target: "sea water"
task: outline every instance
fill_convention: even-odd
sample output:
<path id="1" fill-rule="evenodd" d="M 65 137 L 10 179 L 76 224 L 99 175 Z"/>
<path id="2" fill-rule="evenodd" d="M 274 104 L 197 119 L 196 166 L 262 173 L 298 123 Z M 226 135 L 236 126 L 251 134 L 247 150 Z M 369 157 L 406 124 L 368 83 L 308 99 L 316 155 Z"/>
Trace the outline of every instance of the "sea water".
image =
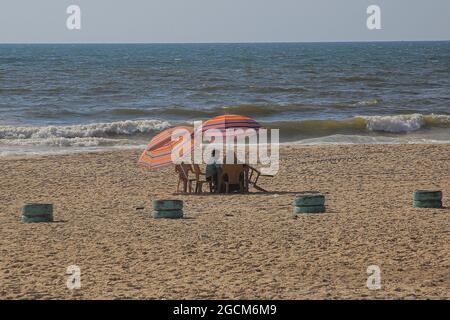
<path id="1" fill-rule="evenodd" d="M 174 125 L 190 123 L 226 113 L 244 115 L 254 118 L 267 128 L 279 128 L 282 142 L 309 144 L 370 143 L 450 143 L 450 42 L 376 42 L 372 43 L 289 43 L 245 44 L 130 44 L 0 45 L 0 154 L 51 153 L 141 147 L 157 132 Z"/>

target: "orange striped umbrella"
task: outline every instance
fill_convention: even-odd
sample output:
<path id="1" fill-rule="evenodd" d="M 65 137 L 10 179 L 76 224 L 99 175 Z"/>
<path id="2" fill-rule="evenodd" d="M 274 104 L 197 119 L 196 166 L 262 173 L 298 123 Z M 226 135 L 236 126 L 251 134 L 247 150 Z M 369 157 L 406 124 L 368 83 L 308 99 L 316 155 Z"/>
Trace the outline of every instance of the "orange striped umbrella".
<path id="1" fill-rule="evenodd" d="M 172 154 L 174 153 L 181 157 L 186 152 L 191 152 L 193 147 L 192 133 L 194 131 L 192 127 L 182 126 L 171 128 L 164 131 L 152 138 L 147 147 L 143 152 L 138 162 L 143 165 L 153 168 L 158 168 L 172 164 Z M 176 135 L 175 139 L 171 140 L 174 133 Z M 189 135 L 189 139 L 185 138 Z"/>
<path id="2" fill-rule="evenodd" d="M 245 134 L 245 129 L 252 129 L 258 131 L 262 126 L 256 121 L 248 117 L 237 115 L 229 115 L 224 115 L 218 116 L 204 122 L 202 128 L 202 132 L 206 132 L 209 130 L 213 129 L 221 131 L 223 136 L 232 136 L 238 133 L 233 130 L 228 129 L 243 129 Z"/>

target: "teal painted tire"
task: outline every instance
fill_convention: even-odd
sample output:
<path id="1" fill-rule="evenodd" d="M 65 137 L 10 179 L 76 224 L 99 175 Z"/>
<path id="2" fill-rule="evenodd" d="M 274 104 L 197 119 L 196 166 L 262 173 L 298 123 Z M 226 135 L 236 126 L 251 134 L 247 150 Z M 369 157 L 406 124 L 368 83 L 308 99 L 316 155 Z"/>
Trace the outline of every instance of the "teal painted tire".
<path id="1" fill-rule="evenodd" d="M 414 192 L 413 199 L 415 201 L 431 201 L 436 200 L 441 201 L 442 199 L 442 191 L 433 191 L 419 190 Z"/>
<path id="2" fill-rule="evenodd" d="M 53 205 L 51 204 L 33 204 L 29 203 L 31 204 L 25 204 L 22 208 L 22 215 L 29 217 L 40 216 L 44 216 L 48 215 L 52 216 L 53 214 Z"/>
<path id="3" fill-rule="evenodd" d="M 179 219 L 183 218 L 183 211 L 181 210 L 157 210 L 159 211 L 154 211 L 152 214 L 153 218 L 158 219 Z"/>
<path id="4" fill-rule="evenodd" d="M 152 208 L 157 211 L 172 210 L 182 210 L 183 206 L 183 201 L 181 200 L 153 200 L 152 203 Z"/>
<path id="5" fill-rule="evenodd" d="M 295 206 L 294 208 L 294 212 L 295 214 L 312 213 L 323 213 L 326 211 L 325 206 L 321 205 L 317 205 L 319 206 Z"/>
<path id="6" fill-rule="evenodd" d="M 44 223 L 53 222 L 53 217 L 50 215 L 46 215 L 48 216 L 34 216 L 30 217 L 26 216 L 22 216 L 21 221 L 24 223 Z"/>
<path id="7" fill-rule="evenodd" d="M 413 201 L 413 207 L 416 208 L 442 208 L 442 201 L 440 200 L 429 200 L 427 201 Z"/>
<path id="8" fill-rule="evenodd" d="M 293 202 L 294 206 L 301 206 L 299 207 L 306 206 L 324 206 L 325 202 L 325 196 L 321 195 L 300 195 L 295 198 Z"/>

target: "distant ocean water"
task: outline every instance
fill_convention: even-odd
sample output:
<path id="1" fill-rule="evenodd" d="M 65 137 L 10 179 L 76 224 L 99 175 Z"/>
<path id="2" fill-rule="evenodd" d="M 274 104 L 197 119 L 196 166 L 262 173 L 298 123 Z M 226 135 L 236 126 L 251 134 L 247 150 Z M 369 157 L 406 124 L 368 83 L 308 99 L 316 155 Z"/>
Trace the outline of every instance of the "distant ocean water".
<path id="1" fill-rule="evenodd" d="M 282 141 L 309 144 L 350 143 L 450 143 L 450 42 L 392 42 L 383 43 L 170 44 L 102 45 L 0 45 L 0 154 L 47 153 L 133 147 L 143 145 L 157 132 L 173 125 L 205 119 L 225 113 L 246 115 L 254 118 L 269 128 L 279 128 Z"/>

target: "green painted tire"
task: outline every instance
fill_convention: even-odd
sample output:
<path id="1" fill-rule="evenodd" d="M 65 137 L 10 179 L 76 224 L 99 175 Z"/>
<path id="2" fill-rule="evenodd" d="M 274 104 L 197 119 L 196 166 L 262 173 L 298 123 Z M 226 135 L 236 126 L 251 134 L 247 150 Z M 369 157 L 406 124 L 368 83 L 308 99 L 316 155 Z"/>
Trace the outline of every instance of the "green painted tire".
<path id="1" fill-rule="evenodd" d="M 427 201 L 438 200 L 438 201 L 442 200 L 442 191 L 431 191 L 423 190 L 419 190 L 414 192 L 413 199 L 415 201 Z"/>
<path id="2" fill-rule="evenodd" d="M 293 205 L 302 207 L 303 206 L 324 206 L 325 202 L 325 196 L 323 195 L 298 195 L 294 200 Z"/>
<path id="3" fill-rule="evenodd" d="M 183 211 L 181 210 L 157 210 L 159 211 L 154 211 L 152 214 L 153 218 L 158 219 L 164 218 L 167 219 L 179 219 L 183 218 Z"/>
<path id="4" fill-rule="evenodd" d="M 324 205 L 320 205 L 316 206 L 295 206 L 294 209 L 294 214 L 313 213 L 324 213 L 326 210 Z"/>
<path id="5" fill-rule="evenodd" d="M 442 201 L 440 200 L 429 200 L 427 201 L 413 201 L 413 207 L 416 208 L 442 208 Z"/>
<path id="6" fill-rule="evenodd" d="M 21 221 L 24 223 L 44 223 L 53 222 L 53 217 L 50 215 L 46 215 L 48 216 L 33 216 L 31 217 L 27 216 L 23 216 L 21 217 Z"/>
<path id="7" fill-rule="evenodd" d="M 35 204 L 29 203 L 31 204 L 25 204 L 22 208 L 22 215 L 27 217 L 44 216 L 52 216 L 53 214 L 53 205 L 51 204 Z"/>
<path id="8" fill-rule="evenodd" d="M 183 206 L 183 201 L 181 200 L 153 200 L 152 203 L 152 208 L 157 211 L 172 210 L 182 210 Z"/>

